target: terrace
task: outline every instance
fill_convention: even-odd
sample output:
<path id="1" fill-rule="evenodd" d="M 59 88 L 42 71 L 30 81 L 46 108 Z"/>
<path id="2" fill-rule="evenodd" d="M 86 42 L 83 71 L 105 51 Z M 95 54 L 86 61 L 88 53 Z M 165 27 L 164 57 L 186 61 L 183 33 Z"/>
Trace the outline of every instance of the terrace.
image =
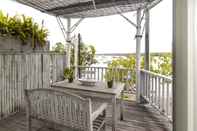
<path id="1" fill-rule="evenodd" d="M 0 119 L 0 129 L 3 131 L 21 131 L 26 130 L 26 124 L 24 93 L 24 89 L 34 89 L 36 84 L 38 88 L 46 88 L 50 87 L 50 84 L 62 80 L 62 73 L 65 66 L 65 54 L 49 53 L 48 52 L 42 53 L 39 52 L 26 54 L 16 53 L 12 54 L 3 52 L 0 56 L 1 78 L 0 84 L 2 84 L 1 93 L 1 106 L 0 110 L 1 114 Z M 148 103 L 143 104 L 136 101 L 136 94 L 131 93 L 129 89 L 124 90 L 124 94 L 130 96 L 124 102 L 123 116 L 125 117 L 121 121 L 118 115 L 116 129 L 118 131 L 156 131 L 172 131 L 172 80 L 164 76 L 158 74 L 143 70 L 141 70 L 141 82 L 142 96 Z M 105 75 L 107 71 L 112 69 L 101 67 L 78 67 L 81 71 L 81 76 L 84 75 L 83 77 L 94 79 L 98 81 L 105 81 Z M 47 125 L 41 121 L 33 120 L 32 130 L 46 131 L 57 130 L 64 130 L 64 128 L 59 129 L 55 124 L 52 126 Z M 116 73 L 116 81 L 121 81 L 127 73 L 128 73 L 129 69 L 117 68 L 112 70 Z M 111 131 L 112 106 L 109 105 L 107 112 L 107 131 Z M 120 103 L 118 99 L 116 114 L 119 114 L 120 110 L 119 109 Z M 89 74 L 83 74 L 82 71 L 92 72 Z"/>
<path id="2" fill-rule="evenodd" d="M 122 121 L 118 116 L 118 119 L 115 130 L 120 131 L 172 131 L 173 113 L 173 91 L 172 79 L 162 75 L 154 73 L 149 70 L 149 10 L 158 4 L 159 4 L 160 0 L 141 0 L 135 1 L 131 0 L 125 1 L 126 0 L 114 1 L 102 1 L 92 0 L 94 1 L 82 0 L 80 2 L 76 0 L 71 1 L 71 3 L 64 1 L 55 0 L 55 1 L 46 0 L 45 3 L 39 1 L 17 0 L 19 2 L 37 9 L 43 12 L 56 16 L 61 27 L 61 17 L 68 19 L 68 31 L 63 30 L 68 46 L 70 43 L 70 36 L 73 28 L 71 27 L 70 22 L 71 18 L 79 18 L 103 16 L 115 14 L 119 14 L 129 21 L 132 25 L 136 27 L 137 34 L 136 35 L 136 70 L 131 72 L 136 73 L 136 94 L 132 94 L 126 89 L 124 93 L 131 95 L 131 99 L 123 101 L 125 105 L 123 112 L 124 118 Z M 68 47 L 67 54 L 60 54 L 45 52 L 23 53 L 13 52 L 15 53 L 1 52 L 0 57 L 0 83 L 1 88 L 0 92 L 1 96 L 0 103 L 0 130 L 5 131 L 22 131 L 26 130 L 25 104 L 24 99 L 24 89 L 43 88 L 48 88 L 52 83 L 63 80 L 62 72 L 65 67 L 70 67 L 70 50 Z M 80 70 L 92 72 L 91 74 L 84 74 L 85 77 L 105 82 L 105 75 L 108 70 L 113 70 L 113 72 L 119 74 L 116 77 L 116 81 L 123 81 L 129 70 L 130 69 L 118 68 L 112 69 L 100 67 L 82 67 L 78 65 L 76 60 L 75 65 L 76 78 L 80 77 Z M 145 43 L 146 47 L 145 54 L 145 69 L 141 71 L 140 67 L 141 25 L 142 12 L 143 10 L 146 17 L 146 38 Z M 61 127 L 57 127 L 56 123 L 48 126 L 45 122 L 33 120 L 32 130 L 46 131 L 57 130 L 65 130 Z M 128 12 L 131 11 L 137 11 L 137 24 L 134 23 L 127 19 L 122 13 Z M 109 105 L 107 112 L 107 131 L 111 130 L 112 121 L 111 120 L 113 107 Z M 117 110 L 120 103 L 118 99 Z M 78 56 L 77 51 L 74 56 Z M 81 22 L 79 21 L 75 26 L 76 26 Z M 117 114 L 120 112 L 118 109 Z"/>

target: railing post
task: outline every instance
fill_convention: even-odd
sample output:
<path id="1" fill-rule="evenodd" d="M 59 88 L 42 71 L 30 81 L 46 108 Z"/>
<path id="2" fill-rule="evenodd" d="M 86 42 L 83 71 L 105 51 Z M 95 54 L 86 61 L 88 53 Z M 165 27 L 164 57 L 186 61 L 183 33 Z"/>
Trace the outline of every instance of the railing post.
<path id="1" fill-rule="evenodd" d="M 169 116 L 169 108 L 170 104 L 169 99 L 169 82 L 167 80 L 167 88 L 166 86 L 167 90 L 166 94 L 167 92 L 166 97 L 166 115 Z"/>
<path id="2" fill-rule="evenodd" d="M 157 99 L 158 95 L 158 78 L 159 77 L 155 76 L 155 105 L 157 105 L 158 97 Z"/>
<path id="3" fill-rule="evenodd" d="M 140 83 L 141 87 L 141 91 L 140 91 L 143 97 L 144 93 L 144 72 L 141 71 L 140 73 L 141 75 Z"/>
<path id="4" fill-rule="evenodd" d="M 162 82 L 162 112 L 165 112 L 164 104 L 165 100 L 165 79 L 163 77 Z"/>
<path id="5" fill-rule="evenodd" d="M 158 80 L 158 104 L 160 110 L 161 108 L 161 78 L 158 78 L 159 82 Z"/>
<path id="6" fill-rule="evenodd" d="M 154 75 L 152 75 L 151 88 L 151 103 L 154 103 Z"/>

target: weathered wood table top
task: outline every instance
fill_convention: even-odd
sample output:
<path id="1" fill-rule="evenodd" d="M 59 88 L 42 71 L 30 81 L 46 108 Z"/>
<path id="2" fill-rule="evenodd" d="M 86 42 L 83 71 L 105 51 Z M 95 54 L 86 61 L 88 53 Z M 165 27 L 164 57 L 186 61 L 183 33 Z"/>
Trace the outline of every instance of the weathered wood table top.
<path id="1" fill-rule="evenodd" d="M 93 86 L 89 86 L 83 85 L 78 81 L 72 82 L 74 83 L 69 83 L 66 81 L 59 81 L 61 82 L 57 82 L 53 84 L 52 83 L 52 87 L 67 88 L 73 90 L 79 90 L 93 92 L 108 94 L 119 96 L 122 91 L 124 88 L 124 84 L 122 83 L 114 83 L 114 86 L 112 88 L 108 88 L 107 85 L 107 83 L 103 82 L 95 82 L 97 83 Z"/>

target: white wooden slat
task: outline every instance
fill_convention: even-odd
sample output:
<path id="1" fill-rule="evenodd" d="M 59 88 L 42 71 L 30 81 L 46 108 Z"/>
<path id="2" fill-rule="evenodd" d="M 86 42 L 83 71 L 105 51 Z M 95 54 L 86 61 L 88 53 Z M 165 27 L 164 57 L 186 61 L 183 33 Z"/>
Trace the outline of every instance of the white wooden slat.
<path id="1" fill-rule="evenodd" d="M 6 116 L 7 117 L 9 112 L 8 111 L 9 102 L 8 104 L 9 100 L 8 91 L 8 77 L 9 71 L 8 67 L 9 69 L 8 64 L 9 61 L 8 60 L 9 55 L 7 56 L 6 55 L 6 60 L 5 64 L 6 62 L 5 67 L 6 72 L 5 75 L 6 73 L 5 77 L 5 81 L 6 79 L 5 84 L 5 89 L 6 99 L 6 103 L 5 107 L 7 108 L 5 108 Z"/>
<path id="2" fill-rule="evenodd" d="M 155 97 L 155 105 L 158 106 L 158 78 L 159 77 L 155 76 L 155 88 L 156 92 Z"/>
<path id="3" fill-rule="evenodd" d="M 27 88 L 28 88 L 27 85 L 27 76 L 29 76 L 28 72 L 27 71 L 27 59 L 25 55 L 18 55 L 18 70 L 19 68 L 18 73 L 19 78 L 18 81 L 19 79 L 18 84 L 19 82 L 18 87 L 18 91 L 19 97 L 18 95 L 19 101 L 19 105 L 18 105 L 20 110 L 24 110 L 24 106 L 25 107 L 23 103 L 24 102 L 23 98 L 24 100 L 24 89 Z"/>
<path id="4" fill-rule="evenodd" d="M 166 89 L 167 87 L 166 94 L 167 92 L 166 97 L 166 114 L 168 117 L 169 113 L 170 104 L 169 101 L 169 83 L 167 81 L 167 85 Z"/>
<path id="5" fill-rule="evenodd" d="M 1 103 L 0 108 L 0 120 L 2 118 L 3 112 L 3 99 L 4 101 L 3 97 L 4 98 L 3 94 L 4 96 L 3 91 L 3 82 L 4 84 L 3 79 L 4 81 L 3 76 L 3 58 L 4 57 L 0 56 L 0 83 L 1 81 L 0 93 L 1 97 L 0 95 L 1 100 L 0 98 L 0 105 Z"/>
<path id="6" fill-rule="evenodd" d="M 5 65 L 5 57 L 4 59 L 5 55 L 2 55 L 2 87 L 1 85 L 2 91 L 2 104 L 4 104 L 0 107 L 2 107 L 2 117 L 4 117 L 5 112 L 5 108 L 3 107 L 5 104 L 5 67 L 4 69 Z"/>
<path id="7" fill-rule="evenodd" d="M 159 82 L 158 80 L 158 104 L 160 110 L 161 108 L 161 78 L 158 78 Z"/>
<path id="8" fill-rule="evenodd" d="M 17 89 L 21 86 L 18 86 L 19 80 L 18 67 L 19 69 L 18 59 L 19 61 L 19 55 L 16 55 L 15 58 L 15 96 L 16 94 L 15 99 L 16 105 L 15 109 L 16 107 L 16 112 L 19 112 L 19 97 L 20 99 L 19 94 L 19 89 Z"/>
<path id="9" fill-rule="evenodd" d="M 3 91 L 4 101 L 3 105 L 6 105 L 7 105 L 5 97 L 6 98 L 7 98 L 6 89 L 6 67 L 5 69 L 6 65 L 6 60 L 5 62 L 6 57 L 5 59 L 6 56 L 4 54 L 3 59 L 3 65 L 4 63 L 3 68 L 4 71 L 3 75 L 4 73 L 3 80 L 4 78 L 3 83 L 4 83 L 3 86 Z M 6 106 L 3 108 L 3 115 L 5 118 L 6 114 Z"/>
<path id="10" fill-rule="evenodd" d="M 141 73 L 141 78 L 142 76 L 141 80 L 142 84 L 141 82 L 142 88 L 141 87 L 142 91 L 141 89 L 142 96 L 145 96 L 145 75 L 142 71 Z"/>
<path id="11" fill-rule="evenodd" d="M 11 95 L 12 93 L 11 98 L 11 112 L 15 113 L 15 107 L 14 109 L 15 105 L 15 87 L 14 83 L 15 85 L 14 78 L 15 71 L 14 73 L 15 70 L 14 69 L 15 64 L 14 66 L 14 58 L 16 56 L 12 56 L 14 57 L 11 57 L 12 58 L 11 61 L 11 77 L 10 75 L 11 79 L 11 83 L 10 81 L 11 86 L 10 84 L 12 91 Z"/>
<path id="12" fill-rule="evenodd" d="M 3 102 L 3 94 L 2 90 L 3 92 L 2 86 L 1 84 L 0 91 L 0 105 L 1 103 L 0 108 L 0 119 L 1 119 L 3 112 L 2 108 Z M 3 72 L 2 69 L 3 71 L 2 67 L 3 63 L 2 60 L 2 56 L 0 56 L 0 83 L 3 83 Z"/>
<path id="13" fill-rule="evenodd" d="M 151 89 L 150 80 L 151 75 L 149 74 L 148 73 L 148 78 L 147 83 L 148 85 L 147 94 L 148 92 L 147 96 L 150 102 L 150 96 L 151 92 L 150 87 Z"/>
<path id="14" fill-rule="evenodd" d="M 3 96 L 1 95 L 3 95 L 2 92 L 2 86 L 0 86 L 0 120 L 2 116 L 2 100 Z M 0 56 L 0 83 L 4 82 L 2 80 L 3 75 L 2 77 L 2 56 Z"/>
<path id="15" fill-rule="evenodd" d="M 164 108 L 165 98 L 165 79 L 163 77 L 162 82 L 161 88 L 162 86 L 161 90 L 162 88 L 162 97 L 161 95 L 162 99 L 161 97 L 162 101 L 161 99 L 162 112 L 165 112 L 165 108 L 164 110 L 165 106 Z"/>

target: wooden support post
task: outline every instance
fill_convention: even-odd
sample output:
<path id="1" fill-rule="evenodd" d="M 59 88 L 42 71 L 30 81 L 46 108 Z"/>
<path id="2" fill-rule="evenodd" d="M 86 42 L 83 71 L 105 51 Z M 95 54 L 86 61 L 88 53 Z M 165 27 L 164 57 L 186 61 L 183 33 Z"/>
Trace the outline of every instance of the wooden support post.
<path id="1" fill-rule="evenodd" d="M 70 46 L 71 42 L 71 37 L 70 39 L 71 31 L 71 18 L 67 18 L 67 33 L 66 31 L 67 39 L 66 37 L 67 41 L 66 39 L 67 43 L 67 55 L 66 53 L 67 59 L 67 67 L 70 67 L 70 63 L 71 51 L 70 47 L 71 45 Z"/>
<path id="2" fill-rule="evenodd" d="M 78 38 L 79 37 L 75 38 L 74 45 L 74 60 L 75 74 L 75 79 L 79 78 L 78 77 L 78 49 L 79 51 L 78 46 Z"/>
<path id="3" fill-rule="evenodd" d="M 148 9 L 146 9 L 145 14 L 145 68 L 146 70 L 150 70 L 150 52 L 149 47 L 150 47 L 149 43 L 150 29 L 150 13 Z"/>
<path id="4" fill-rule="evenodd" d="M 145 68 L 144 66 L 145 70 L 150 70 L 150 56 L 149 45 L 150 47 L 149 42 L 149 38 L 150 34 L 149 36 L 150 30 L 150 14 L 149 9 L 146 9 L 145 12 L 145 57 L 144 55 Z M 148 85 L 146 85 L 148 90 L 150 90 L 150 80 L 149 78 L 146 84 Z M 141 91 L 142 93 L 143 91 L 143 87 Z"/>
<path id="5" fill-rule="evenodd" d="M 78 37 L 78 66 L 80 66 L 80 48 L 81 40 L 81 36 L 79 32 Z M 81 71 L 79 67 L 78 70 L 78 77 L 81 78 Z"/>
<path id="6" fill-rule="evenodd" d="M 141 64 L 140 60 L 141 54 L 140 55 L 141 45 L 141 36 L 142 38 L 141 33 L 141 9 L 138 9 L 137 12 L 137 25 L 136 40 L 136 83 L 137 93 L 136 98 L 137 96 L 137 102 L 140 103 L 141 88 L 140 87 L 140 62 Z"/>

